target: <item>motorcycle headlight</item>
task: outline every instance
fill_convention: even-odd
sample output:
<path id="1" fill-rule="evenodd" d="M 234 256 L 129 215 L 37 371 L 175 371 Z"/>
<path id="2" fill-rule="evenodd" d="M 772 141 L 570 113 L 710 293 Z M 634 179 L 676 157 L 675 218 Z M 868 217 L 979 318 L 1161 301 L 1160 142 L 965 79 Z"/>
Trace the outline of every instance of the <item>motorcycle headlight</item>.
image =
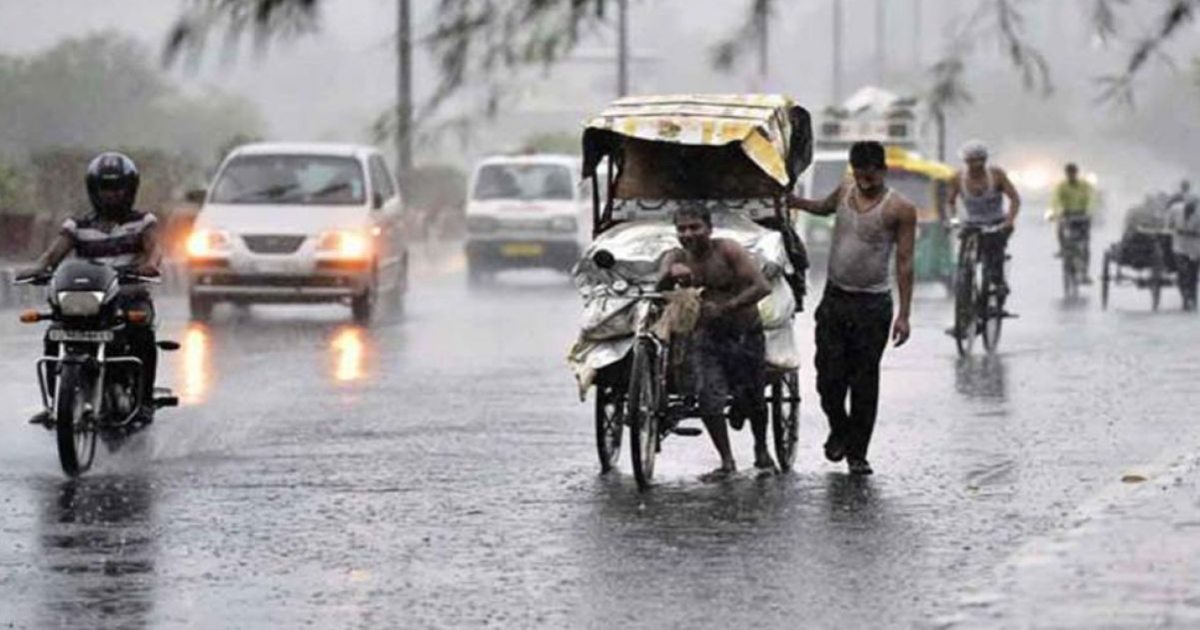
<path id="1" fill-rule="evenodd" d="M 100 311 L 105 296 L 105 292 L 83 291 L 62 291 L 57 294 L 57 301 L 61 312 L 64 316 L 75 317 L 84 317 L 97 315 Z"/>
<path id="2" fill-rule="evenodd" d="M 230 250 L 230 238 L 227 232 L 204 229 L 200 229 L 191 233 L 187 240 L 186 247 L 188 255 L 193 258 L 209 258 L 227 255 Z"/>
<path id="3" fill-rule="evenodd" d="M 573 217 L 569 216 L 562 216 L 551 219 L 550 223 L 550 227 L 553 231 L 566 232 L 574 232 L 577 230 L 578 226 L 577 220 Z"/>
<path id="4" fill-rule="evenodd" d="M 318 244 L 318 252 L 326 254 L 331 254 L 343 259 L 363 259 L 369 257 L 371 252 L 371 239 L 364 234 L 352 231 L 337 231 L 324 234 Z"/>

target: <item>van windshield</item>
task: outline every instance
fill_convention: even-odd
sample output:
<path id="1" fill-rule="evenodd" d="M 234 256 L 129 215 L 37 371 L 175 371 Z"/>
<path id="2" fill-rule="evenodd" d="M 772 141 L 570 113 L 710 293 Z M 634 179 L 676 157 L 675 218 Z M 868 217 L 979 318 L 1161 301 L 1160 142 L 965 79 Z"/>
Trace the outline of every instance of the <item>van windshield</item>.
<path id="1" fill-rule="evenodd" d="M 552 164 L 488 164 L 479 169 L 471 198 L 479 201 L 498 200 L 572 200 L 576 196 L 571 171 L 567 166 Z"/>
<path id="2" fill-rule="evenodd" d="M 360 205 L 365 203 L 365 185 L 362 170 L 358 160 L 346 157 L 287 155 L 246 155 L 233 158 L 223 170 L 213 189 L 212 202 L 226 204 Z"/>

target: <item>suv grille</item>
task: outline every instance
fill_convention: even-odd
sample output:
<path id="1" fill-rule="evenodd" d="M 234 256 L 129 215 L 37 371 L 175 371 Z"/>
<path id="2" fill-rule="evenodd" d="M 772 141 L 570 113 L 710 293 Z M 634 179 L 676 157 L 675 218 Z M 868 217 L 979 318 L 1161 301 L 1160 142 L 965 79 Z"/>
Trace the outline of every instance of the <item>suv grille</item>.
<path id="1" fill-rule="evenodd" d="M 253 253 L 268 254 L 288 254 L 296 252 L 307 238 L 302 235 L 256 235 L 254 236 L 242 236 L 246 245 Z"/>

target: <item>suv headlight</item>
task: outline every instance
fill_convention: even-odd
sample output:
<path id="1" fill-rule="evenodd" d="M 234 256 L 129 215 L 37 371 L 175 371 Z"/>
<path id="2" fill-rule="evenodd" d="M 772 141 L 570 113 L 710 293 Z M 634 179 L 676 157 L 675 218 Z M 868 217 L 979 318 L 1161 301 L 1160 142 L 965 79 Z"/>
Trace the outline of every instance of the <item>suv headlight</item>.
<path id="1" fill-rule="evenodd" d="M 62 291 L 57 294 L 57 301 L 61 312 L 64 316 L 75 317 L 85 317 L 97 315 L 100 311 L 105 296 L 105 292 L 83 291 Z"/>
<path id="2" fill-rule="evenodd" d="M 353 231 L 336 231 L 324 234 L 319 241 L 318 248 L 318 253 L 330 254 L 343 259 L 352 259 L 356 260 L 368 258 L 371 254 L 371 239 L 364 233 Z"/>
<path id="3" fill-rule="evenodd" d="M 231 239 L 227 232 L 207 229 L 199 229 L 192 232 L 187 239 L 186 249 L 188 254 L 191 258 L 208 258 L 229 255 Z"/>

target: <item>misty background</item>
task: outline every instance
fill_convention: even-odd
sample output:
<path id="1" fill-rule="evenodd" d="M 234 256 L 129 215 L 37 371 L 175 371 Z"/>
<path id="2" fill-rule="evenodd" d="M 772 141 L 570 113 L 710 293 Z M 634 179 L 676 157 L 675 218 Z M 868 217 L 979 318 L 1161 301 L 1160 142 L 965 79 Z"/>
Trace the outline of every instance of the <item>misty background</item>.
<path id="1" fill-rule="evenodd" d="M 235 135 L 284 140 L 336 140 L 372 142 L 372 123 L 393 104 L 395 3 L 388 0 L 338 0 L 322 9 L 319 32 L 289 41 L 274 41 L 263 51 L 246 44 L 234 54 L 216 44 L 200 63 L 162 66 L 163 39 L 186 5 L 180 1 L 144 0 L 98 3 L 88 0 L 0 0 L 0 54 L 10 60 L 34 58 L 69 40 L 104 34 L 133 43 L 137 51 L 190 106 L 218 122 L 191 134 L 157 130 L 152 139 L 132 128 L 77 135 L 88 143 L 142 144 L 191 153 L 198 162 L 208 162 Z M 996 40 L 988 36 L 973 42 L 964 77 L 974 101 L 950 117 L 949 147 L 976 136 L 993 145 L 999 164 L 1075 161 L 1098 173 L 1112 200 L 1121 204 L 1195 173 L 1200 166 L 1194 147 L 1200 146 L 1196 26 L 1191 25 L 1167 47 L 1171 61 L 1154 62 L 1137 80 L 1136 109 L 1100 102 L 1097 78 L 1119 72 L 1129 53 L 1128 41 L 1100 42 L 1088 21 L 1089 0 L 1028 0 L 1020 4 L 1026 36 L 1049 60 L 1053 91 L 1048 95 L 1026 89 Z M 791 95 L 815 113 L 831 102 L 832 1 L 796 0 L 780 2 L 770 22 L 768 75 L 760 78 L 751 53 L 726 73 L 713 68 L 713 48 L 745 22 L 749 2 L 730 0 L 630 0 L 631 93 L 779 91 Z M 516 95 L 492 119 L 479 115 L 469 87 L 422 123 L 426 131 L 458 116 L 471 121 L 470 127 L 430 137 L 416 147 L 416 164 L 444 163 L 466 168 L 472 159 L 491 152 L 517 149 L 533 135 L 577 137 L 582 120 L 616 96 L 613 20 L 590 33 L 567 60 L 549 69 L 535 68 L 507 77 Z M 919 93 L 929 86 L 929 66 L 944 54 L 976 3 L 959 0 L 887 0 L 884 66 L 876 64 L 875 0 L 845 0 L 845 90 L 876 82 L 901 93 Z M 1154 3 L 1136 3 L 1122 12 L 1122 32 L 1131 38 L 1145 32 L 1158 7 Z M 418 47 L 414 61 L 417 102 L 436 84 L 430 53 Z M 1 155 L 69 143 L 73 136 L 50 133 L 0 147 Z M 414 2 L 417 39 L 429 28 L 434 2 Z M 85 118 L 47 126 L 88 126 L 85 108 L 71 114 Z"/>

